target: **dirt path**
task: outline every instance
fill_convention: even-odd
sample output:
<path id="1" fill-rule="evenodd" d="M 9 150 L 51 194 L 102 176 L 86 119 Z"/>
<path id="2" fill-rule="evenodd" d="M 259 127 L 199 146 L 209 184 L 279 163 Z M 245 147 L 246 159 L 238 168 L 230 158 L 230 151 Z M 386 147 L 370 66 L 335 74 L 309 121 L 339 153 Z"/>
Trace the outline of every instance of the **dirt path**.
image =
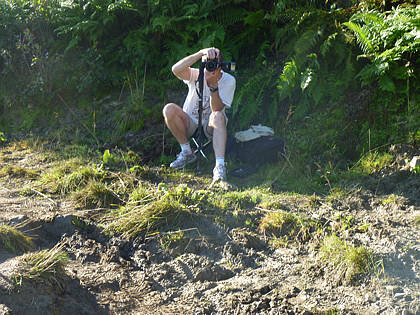
<path id="1" fill-rule="evenodd" d="M 356 283 L 351 283 L 330 262 L 320 259 L 319 251 L 320 237 L 314 232 L 309 241 L 274 248 L 260 235 L 251 234 L 242 226 L 208 220 L 186 224 L 185 234 L 188 242 L 169 249 L 162 248 L 158 238 L 123 240 L 117 237 L 105 238 L 95 226 L 80 230 L 73 222 L 79 213 L 69 201 L 47 196 L 35 191 L 27 192 L 26 184 L 32 180 L 9 177 L 1 179 L 0 194 L 0 224 L 15 225 L 25 223 L 20 229 L 35 237 L 38 249 L 51 248 L 60 241 L 71 257 L 62 286 L 29 283 L 17 288 L 10 278 L 20 256 L 0 250 L 0 314 L 313 314 L 420 314 L 420 230 L 417 221 L 420 215 L 420 178 L 399 170 L 401 165 L 393 171 L 366 178 L 353 187 L 351 193 L 330 202 L 320 196 L 315 207 L 303 207 L 309 196 L 287 197 L 280 201 L 290 212 L 303 213 L 322 222 L 351 244 L 366 247 L 375 254 L 373 272 Z M 2 150 L 0 167 L 16 165 L 37 169 L 42 172 L 49 166 L 33 153 L 22 150 Z M 251 209 L 249 216 L 262 216 L 264 209 Z M 342 228 L 345 222 L 349 228 Z"/>

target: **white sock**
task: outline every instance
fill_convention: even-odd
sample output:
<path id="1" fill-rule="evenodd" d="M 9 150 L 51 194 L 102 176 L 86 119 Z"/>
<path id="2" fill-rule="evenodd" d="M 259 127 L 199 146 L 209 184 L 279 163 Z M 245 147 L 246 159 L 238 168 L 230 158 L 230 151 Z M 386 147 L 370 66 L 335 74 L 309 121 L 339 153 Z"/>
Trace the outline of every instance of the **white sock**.
<path id="1" fill-rule="evenodd" d="M 216 166 L 224 166 L 225 162 L 224 161 L 224 157 L 216 157 Z"/>
<path id="2" fill-rule="evenodd" d="M 184 144 L 180 144 L 181 150 L 181 151 L 184 155 L 188 155 L 192 153 L 192 152 L 189 142 L 188 142 Z"/>

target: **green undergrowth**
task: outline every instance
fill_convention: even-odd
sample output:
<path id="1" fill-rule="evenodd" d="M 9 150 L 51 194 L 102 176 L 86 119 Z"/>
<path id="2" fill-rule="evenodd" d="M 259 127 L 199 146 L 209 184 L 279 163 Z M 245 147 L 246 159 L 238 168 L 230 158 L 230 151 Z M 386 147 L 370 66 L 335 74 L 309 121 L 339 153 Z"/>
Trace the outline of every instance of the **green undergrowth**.
<path id="1" fill-rule="evenodd" d="M 353 246 L 333 234 L 326 236 L 320 249 L 321 258 L 333 266 L 335 272 L 349 282 L 357 281 L 362 275 L 370 272 L 374 265 L 374 254 L 366 248 L 362 246 Z"/>
<path id="2" fill-rule="evenodd" d="M 393 155 L 386 152 L 375 151 L 371 151 L 364 155 L 363 155 L 361 159 L 352 167 L 351 172 L 352 173 L 363 175 L 370 175 L 385 168 L 390 166 L 394 159 Z"/>
<path id="3" fill-rule="evenodd" d="M 62 245 L 58 244 L 51 249 L 47 250 L 42 250 L 37 252 L 25 254 L 19 258 L 19 262 L 17 270 L 12 277 L 17 285 L 21 285 L 26 281 L 32 281 L 40 283 L 44 283 L 52 285 L 55 289 L 62 290 L 63 280 L 65 276 L 65 267 L 69 259 L 68 255 L 63 250 Z"/>
<path id="4" fill-rule="evenodd" d="M 14 253 L 27 251 L 31 249 L 33 245 L 32 242 L 32 238 L 19 231 L 16 227 L 5 225 L 0 225 L 0 249 L 5 249 Z"/>

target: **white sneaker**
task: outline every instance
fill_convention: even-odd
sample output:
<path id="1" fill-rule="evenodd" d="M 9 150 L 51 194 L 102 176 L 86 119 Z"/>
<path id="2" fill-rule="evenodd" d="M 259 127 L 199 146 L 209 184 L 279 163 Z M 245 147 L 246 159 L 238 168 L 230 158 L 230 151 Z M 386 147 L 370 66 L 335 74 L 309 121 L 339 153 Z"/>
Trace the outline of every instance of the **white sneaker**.
<path id="1" fill-rule="evenodd" d="M 187 164 L 192 163 L 196 160 L 196 155 L 193 153 L 184 155 L 182 152 L 177 155 L 177 159 L 170 164 L 170 168 L 180 169 L 184 168 Z"/>
<path id="2" fill-rule="evenodd" d="M 216 165 L 213 170 L 213 183 L 215 183 L 219 181 L 226 181 L 226 167 L 221 165 Z"/>

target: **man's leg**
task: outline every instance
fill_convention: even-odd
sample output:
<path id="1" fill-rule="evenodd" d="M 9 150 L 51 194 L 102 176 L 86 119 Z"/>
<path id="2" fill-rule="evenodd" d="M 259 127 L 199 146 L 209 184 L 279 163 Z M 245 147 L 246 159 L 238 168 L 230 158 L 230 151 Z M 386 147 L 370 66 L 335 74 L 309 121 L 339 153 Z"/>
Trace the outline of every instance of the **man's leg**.
<path id="1" fill-rule="evenodd" d="M 174 103 L 169 103 L 164 107 L 163 112 L 164 119 L 167 126 L 180 144 L 188 143 L 187 131 L 189 126 L 189 118 L 187 114 L 183 111 L 181 107 L 180 107 Z"/>
<path id="2" fill-rule="evenodd" d="M 213 136 L 213 146 L 216 160 L 216 164 L 213 173 L 213 182 L 221 180 L 226 180 L 226 170 L 224 162 L 225 153 L 226 147 L 227 133 L 226 122 L 226 118 L 223 112 L 218 111 L 211 114 L 209 124 L 210 130 L 208 130 Z"/>
<path id="3" fill-rule="evenodd" d="M 190 119 L 186 113 L 177 105 L 173 103 L 169 103 L 164 107 L 163 111 L 163 115 L 165 119 L 165 122 L 168 127 L 179 143 L 181 148 L 181 152 L 175 161 L 171 163 L 170 167 L 175 168 L 183 168 L 187 164 L 195 161 L 196 158 L 191 149 L 188 139 L 188 130 L 191 124 Z"/>

